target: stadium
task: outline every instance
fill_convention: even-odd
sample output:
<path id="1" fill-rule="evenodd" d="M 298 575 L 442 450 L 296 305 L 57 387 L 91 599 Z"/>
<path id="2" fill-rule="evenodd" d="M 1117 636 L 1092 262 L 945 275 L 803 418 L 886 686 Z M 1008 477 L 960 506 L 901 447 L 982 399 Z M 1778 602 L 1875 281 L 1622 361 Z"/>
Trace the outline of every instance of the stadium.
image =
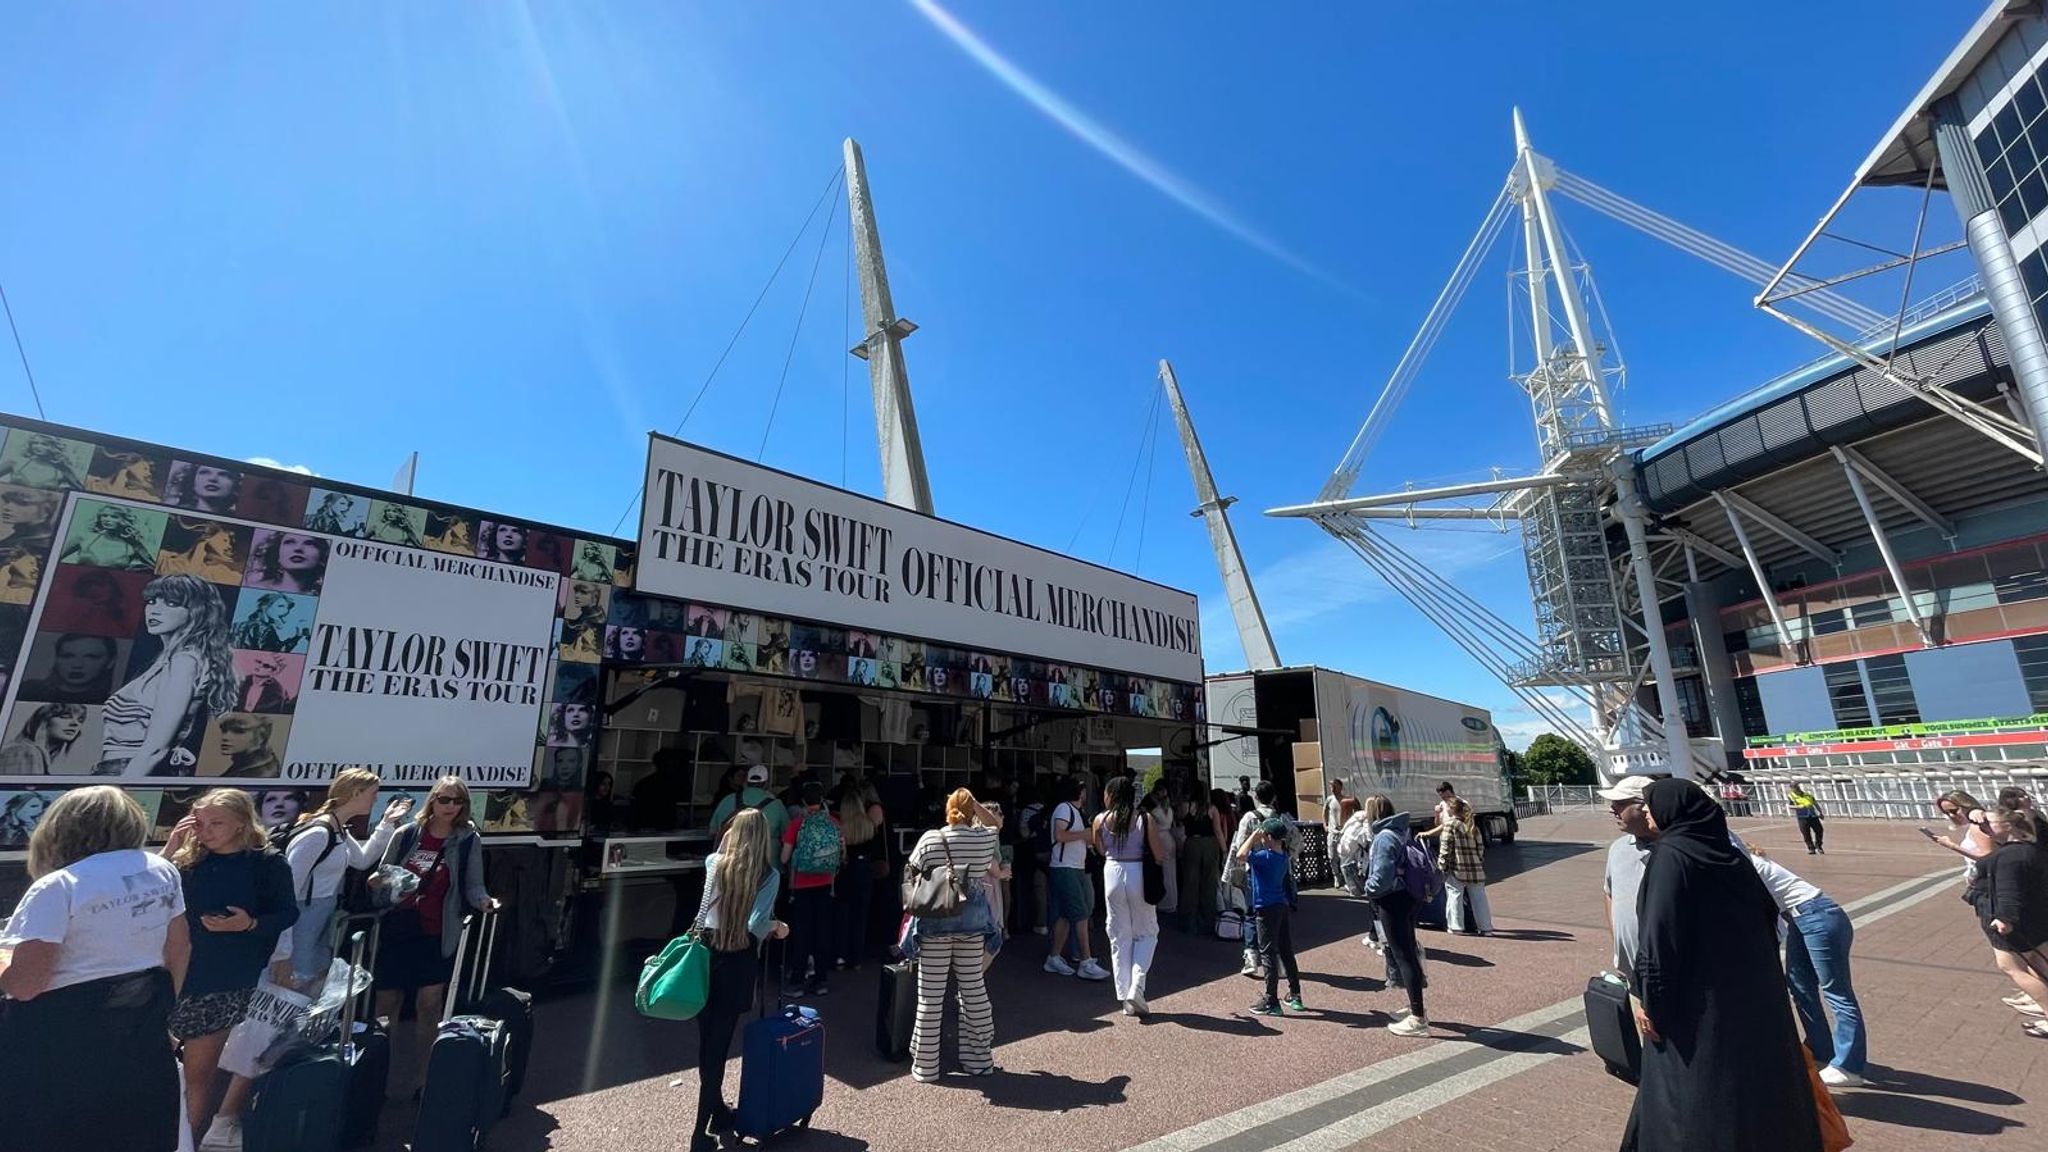
<path id="1" fill-rule="evenodd" d="M 1338 538 L 1548 721 L 1603 753 L 1605 773 L 1650 770 L 1736 779 L 1774 794 L 1780 781 L 1811 780 L 1842 814 L 1919 816 L 1931 791 L 1951 786 L 1987 791 L 2048 776 L 2048 482 L 2035 429 L 2048 425 L 2048 86 L 2048 26 L 2035 5 L 1999 1 L 1986 10 L 1876 144 L 1841 196 L 1790 259 L 1775 269 L 1559 168 L 1533 149 L 1517 115 L 1518 157 L 1499 199 L 1345 459 L 1314 502 L 1273 511 L 1310 519 Z M 1621 373 L 1590 276 L 1559 227 L 1555 199 L 1570 199 L 1751 279 L 1759 309 L 1817 339 L 1826 355 L 1673 427 L 1618 427 L 1607 394 Z M 1541 471 L 1491 482 L 1353 496 L 1358 471 L 1484 251 L 1512 228 L 1519 207 L 1523 234 L 1517 262 L 1535 357 L 1519 380 L 1534 404 Z M 1484 520 L 1521 528 L 1535 611 L 1535 635 L 1511 626 L 1401 552 L 1383 526 Z M 1909 200 L 1919 211 L 1868 235 L 1867 194 Z M 1859 303 L 1889 294 L 1900 302 L 1886 311 Z"/>

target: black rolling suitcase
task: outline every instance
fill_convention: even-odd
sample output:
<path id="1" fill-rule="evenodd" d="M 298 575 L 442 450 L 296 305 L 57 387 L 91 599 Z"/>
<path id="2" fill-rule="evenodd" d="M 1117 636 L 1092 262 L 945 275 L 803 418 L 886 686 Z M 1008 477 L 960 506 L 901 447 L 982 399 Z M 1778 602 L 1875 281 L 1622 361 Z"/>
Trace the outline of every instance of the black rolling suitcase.
<path id="1" fill-rule="evenodd" d="M 349 1041 L 354 1032 L 357 997 L 351 996 L 344 1001 L 340 1028 L 335 1040 L 307 1056 L 286 1062 L 256 1080 L 242 1123 L 244 1152 L 337 1152 L 342 1149 L 355 1075 L 375 1071 L 363 1065 L 363 1048 Z M 361 969 L 367 936 L 359 931 L 352 937 L 354 967 Z M 385 1048 L 385 1072 L 388 1068 L 388 1042 Z"/>
<path id="2" fill-rule="evenodd" d="M 477 1000 L 473 987 L 463 996 L 463 973 L 473 936 L 479 934 L 475 915 L 464 919 L 454 965 L 456 985 L 448 999 L 446 1011 L 429 1052 L 427 1069 L 411 1152 L 474 1152 L 487 1130 L 505 1112 L 509 1064 L 508 1031 L 502 1021 L 474 1015 L 454 1015 L 456 1002 Z"/>
<path id="3" fill-rule="evenodd" d="M 881 969 L 877 1006 L 876 1049 L 884 1059 L 899 1061 L 909 1058 L 915 1019 L 917 971 L 914 960 L 884 965 Z"/>
<path id="4" fill-rule="evenodd" d="M 1604 973 L 1590 979 L 1583 1000 L 1591 1045 L 1594 1051 L 1604 1062 L 1609 1073 L 1631 1084 L 1637 1083 L 1641 1065 L 1641 1041 L 1626 986 Z"/>
<path id="5" fill-rule="evenodd" d="M 344 1035 L 353 1044 L 342 1119 L 341 1140 L 342 1148 L 357 1148 L 374 1144 L 385 1099 L 391 1060 L 390 1040 L 385 1022 L 374 1014 L 374 987 L 367 987 L 351 1006 L 351 1014 L 344 1019 Z M 352 965 L 366 973 L 374 971 L 380 919 L 375 913 L 342 917 L 340 936 L 353 947 Z"/>
<path id="6" fill-rule="evenodd" d="M 530 993 L 505 986 L 489 986 L 498 939 L 501 934 L 501 912 L 493 910 L 482 913 L 480 930 L 483 935 L 481 958 L 470 983 L 472 996 L 462 1007 L 462 1012 L 502 1022 L 506 1031 L 507 1065 L 505 1108 L 509 1112 L 511 1099 L 521 1091 L 532 1047 L 533 1027 L 533 1007 Z"/>

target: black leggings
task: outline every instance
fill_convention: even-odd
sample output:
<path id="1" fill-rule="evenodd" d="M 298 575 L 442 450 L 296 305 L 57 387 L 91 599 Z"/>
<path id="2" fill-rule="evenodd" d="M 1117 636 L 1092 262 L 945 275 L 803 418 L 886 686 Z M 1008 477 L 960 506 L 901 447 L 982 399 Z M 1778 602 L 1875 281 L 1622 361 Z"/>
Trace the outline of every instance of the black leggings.
<path id="1" fill-rule="evenodd" d="M 707 999 L 697 1019 L 699 1027 L 698 1066 L 700 1082 L 693 1140 L 696 1144 L 714 1119 L 722 1120 L 731 1112 L 722 1099 L 724 1076 L 738 1022 L 753 1003 L 760 969 L 754 950 L 750 947 L 728 952 L 712 952 Z"/>
<path id="2" fill-rule="evenodd" d="M 178 1145 L 178 1072 L 166 1025 L 173 999 L 170 974 L 160 968 L 61 987 L 29 1000 L 0 1002 L 0 1052 L 7 1053 L 8 1070 L 0 1079 L 0 1117 L 4 1117 L 9 1152 L 63 1152 L 85 1146 L 108 1152 L 163 1152 Z M 90 1116 L 90 1138 L 82 1132 Z"/>
<path id="3" fill-rule="evenodd" d="M 1301 984 L 1291 931 L 1291 909 L 1284 904 L 1256 910 L 1257 935 L 1260 953 L 1265 970 L 1265 1000 L 1268 1005 L 1277 999 L 1278 981 L 1283 968 L 1288 981 L 1290 994 L 1297 997 L 1301 994 Z"/>
<path id="4" fill-rule="evenodd" d="M 1413 1015 L 1426 1018 L 1423 993 L 1425 982 L 1416 925 L 1417 909 L 1416 901 L 1404 890 L 1398 890 L 1376 901 L 1379 920 L 1386 945 L 1386 955 L 1390 972 L 1395 976 L 1406 993 L 1410 1010 Z"/>
<path id="5" fill-rule="evenodd" d="M 1822 819 L 1817 818 L 1799 818 L 1797 821 L 1801 835 L 1809 851 L 1817 851 L 1822 849 L 1824 832 Z"/>

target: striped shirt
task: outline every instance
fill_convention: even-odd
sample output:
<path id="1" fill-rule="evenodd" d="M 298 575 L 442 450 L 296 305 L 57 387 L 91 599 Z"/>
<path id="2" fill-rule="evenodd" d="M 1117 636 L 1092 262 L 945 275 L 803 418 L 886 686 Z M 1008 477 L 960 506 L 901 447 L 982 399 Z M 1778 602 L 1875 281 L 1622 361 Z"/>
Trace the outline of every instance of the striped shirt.
<path id="1" fill-rule="evenodd" d="M 999 844 L 999 830 L 989 827 L 960 825 L 927 831 L 919 839 L 908 860 L 909 866 L 921 872 L 948 862 L 964 872 L 970 885 L 980 882 L 997 860 Z"/>

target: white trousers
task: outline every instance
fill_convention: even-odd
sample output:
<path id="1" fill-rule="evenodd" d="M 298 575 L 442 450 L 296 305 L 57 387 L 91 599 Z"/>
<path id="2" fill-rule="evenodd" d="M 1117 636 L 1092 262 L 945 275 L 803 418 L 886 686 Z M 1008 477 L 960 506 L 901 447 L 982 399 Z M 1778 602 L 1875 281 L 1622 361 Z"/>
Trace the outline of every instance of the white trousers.
<path id="1" fill-rule="evenodd" d="M 1153 961 L 1159 931 L 1156 909 L 1143 900 L 1142 865 L 1135 861 L 1108 860 L 1105 864 L 1105 900 L 1107 908 L 1106 928 L 1112 956 L 1115 991 L 1119 1001 L 1143 997 L 1146 974 Z"/>
<path id="2" fill-rule="evenodd" d="M 1485 882 L 1466 883 L 1446 873 L 1444 877 L 1447 894 L 1447 911 L 1448 927 L 1454 931 L 1472 931 L 1491 932 L 1493 928 Z"/>
<path id="3" fill-rule="evenodd" d="M 984 981 L 986 947 L 982 934 L 920 937 L 917 959 L 918 998 L 912 1039 L 913 1075 L 928 1080 L 942 1075 L 941 1038 L 949 978 L 958 985 L 958 1058 L 962 1070 L 973 1074 L 992 1067 L 993 1016 Z"/>

